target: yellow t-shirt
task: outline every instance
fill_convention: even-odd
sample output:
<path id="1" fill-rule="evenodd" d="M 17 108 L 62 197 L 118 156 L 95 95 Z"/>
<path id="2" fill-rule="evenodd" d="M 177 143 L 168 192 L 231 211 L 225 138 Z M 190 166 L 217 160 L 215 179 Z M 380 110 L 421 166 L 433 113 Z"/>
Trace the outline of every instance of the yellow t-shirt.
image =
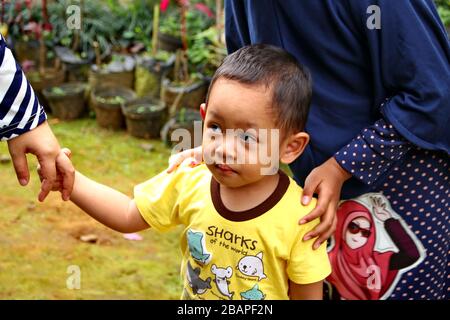
<path id="1" fill-rule="evenodd" d="M 183 299 L 250 299 L 254 300 L 267 299 L 288 299 L 288 280 L 300 284 L 307 284 L 325 279 L 332 272 L 324 243 L 317 251 L 312 249 L 313 240 L 302 242 L 302 237 L 318 223 L 317 219 L 305 225 L 298 225 L 298 221 L 315 207 L 315 200 L 305 207 L 300 204 L 301 189 L 294 181 L 280 171 L 280 178 L 277 188 L 269 198 L 255 208 L 242 212 L 232 212 L 223 205 L 220 196 L 220 186 L 212 176 L 205 164 L 192 168 L 183 165 L 170 175 L 164 172 L 135 187 L 134 193 L 137 206 L 145 221 L 153 228 L 163 231 L 180 224 L 185 226 L 181 236 L 181 248 L 183 256 L 181 271 L 184 283 Z"/>

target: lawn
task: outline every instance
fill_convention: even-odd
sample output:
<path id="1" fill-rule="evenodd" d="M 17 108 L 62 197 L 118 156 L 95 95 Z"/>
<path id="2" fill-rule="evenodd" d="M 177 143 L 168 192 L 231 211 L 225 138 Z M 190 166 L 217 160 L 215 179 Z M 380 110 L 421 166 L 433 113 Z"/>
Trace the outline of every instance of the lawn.
<path id="1" fill-rule="evenodd" d="M 160 233 L 150 230 L 140 233 L 143 241 L 132 241 L 124 239 L 123 235 L 108 229 L 92 219 L 71 203 L 62 201 L 58 193 L 52 193 L 43 204 L 36 201 L 40 184 L 35 172 L 36 162 L 33 156 L 29 156 L 29 168 L 33 171 L 29 187 L 23 188 L 18 184 L 11 162 L 0 164 L 0 178 L 2 190 L 0 194 L 0 299 L 178 299 L 181 291 L 179 276 L 179 229 L 166 233 Z M 73 163 L 77 169 L 93 179 L 111 186 L 131 196 L 134 185 L 151 177 L 165 168 L 171 151 L 160 142 L 136 139 L 123 132 L 113 132 L 99 128 L 93 119 L 84 119 L 71 122 L 59 122 L 55 119 L 50 119 L 51 126 L 62 146 L 69 147 L 73 153 Z M 70 266 L 79 266 L 81 273 L 80 289 L 69 289 L 66 283 L 72 274 L 67 272 Z M 96 243 L 82 242 L 79 237 L 91 234 L 97 237 Z M 0 143 L 0 156 L 9 156 L 6 143 Z M 153 145 L 154 151 L 144 150 L 142 143 Z"/>

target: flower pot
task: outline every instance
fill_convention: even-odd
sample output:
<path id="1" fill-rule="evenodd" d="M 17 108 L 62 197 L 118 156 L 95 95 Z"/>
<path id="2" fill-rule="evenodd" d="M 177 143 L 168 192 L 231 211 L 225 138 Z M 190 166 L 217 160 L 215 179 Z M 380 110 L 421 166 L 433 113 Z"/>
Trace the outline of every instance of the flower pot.
<path id="1" fill-rule="evenodd" d="M 56 54 L 62 62 L 65 68 L 66 72 L 66 76 L 68 81 L 79 81 L 83 82 L 88 80 L 88 75 L 90 67 L 95 58 L 95 54 L 93 50 L 89 50 L 86 57 L 82 57 L 77 53 L 70 49 L 65 47 L 58 46 L 54 48 Z M 111 52 L 107 51 L 103 53 L 102 57 L 108 56 Z"/>
<path id="2" fill-rule="evenodd" d="M 177 50 L 182 48 L 183 46 L 181 38 L 172 36 L 173 35 L 166 34 L 159 32 L 158 33 L 158 49 L 161 50 L 172 52 L 176 52 Z"/>
<path id="3" fill-rule="evenodd" d="M 99 126 L 110 129 L 117 130 L 124 128 L 124 117 L 121 110 L 121 105 L 124 103 L 136 98 L 136 94 L 131 89 L 115 86 L 105 86 L 103 87 L 97 87 L 92 90 L 91 95 L 91 101 L 96 114 L 96 120 Z"/>
<path id="4" fill-rule="evenodd" d="M 166 119 L 167 111 L 166 107 L 160 100 L 146 97 L 125 103 L 122 107 L 123 114 L 125 115 L 126 121 L 127 131 L 133 136 L 141 138 L 155 138 L 159 137 L 160 131 Z"/>
<path id="5" fill-rule="evenodd" d="M 174 85 L 168 78 L 164 78 L 162 82 L 161 98 L 168 107 L 170 116 L 174 116 L 176 112 L 182 108 L 189 108 L 193 109 L 198 110 L 201 103 L 205 102 L 207 90 L 207 86 L 203 80 L 199 80 L 185 85 Z"/>
<path id="6" fill-rule="evenodd" d="M 43 93 L 49 104 L 52 111 L 53 115 L 62 120 L 73 120 L 81 117 L 86 109 L 85 106 L 85 93 L 86 85 L 82 83 L 68 83 L 57 86 L 46 87 L 43 91 Z"/>
<path id="7" fill-rule="evenodd" d="M 135 61 L 133 57 L 125 55 L 114 55 L 118 56 L 120 61 L 113 61 L 105 66 L 100 68 L 96 65 L 92 65 L 89 71 L 89 84 L 92 89 L 99 85 L 104 86 L 119 86 L 131 89 L 135 88 L 134 87 L 134 75 Z"/>
<path id="8" fill-rule="evenodd" d="M 150 57 L 139 57 L 135 72 L 135 90 L 138 97 L 143 97 L 145 96 L 160 99 L 161 83 L 162 79 L 172 70 L 175 60 L 175 55 L 172 55 L 167 61 L 163 61 L 156 58 Z"/>
<path id="9" fill-rule="evenodd" d="M 161 139 L 168 147 L 172 147 L 182 141 L 172 141 L 172 134 L 175 130 L 180 129 L 184 129 L 188 130 L 190 135 L 191 139 L 188 143 L 187 148 L 193 148 L 201 145 L 201 139 L 195 139 L 195 122 L 202 122 L 201 116 L 198 110 L 188 109 L 181 109 L 171 118 L 166 122 L 162 129 L 160 133 Z M 202 128 L 200 124 L 200 130 Z M 187 143 L 184 140 L 183 143 Z"/>
<path id="10" fill-rule="evenodd" d="M 35 40 L 30 40 L 26 41 L 22 40 L 17 40 L 19 41 L 14 42 L 14 52 L 16 59 L 20 63 L 24 62 L 24 61 L 28 60 L 33 61 L 37 66 L 39 63 L 39 41 Z"/>
<path id="11" fill-rule="evenodd" d="M 53 86 L 57 86 L 63 83 L 65 79 L 65 69 L 57 69 L 51 68 L 49 69 L 45 69 L 45 73 L 42 75 L 37 71 L 32 71 L 27 73 L 26 76 L 39 100 L 40 104 L 43 106 L 46 111 L 51 111 L 48 102 L 43 94 L 43 89 L 47 87 Z"/>

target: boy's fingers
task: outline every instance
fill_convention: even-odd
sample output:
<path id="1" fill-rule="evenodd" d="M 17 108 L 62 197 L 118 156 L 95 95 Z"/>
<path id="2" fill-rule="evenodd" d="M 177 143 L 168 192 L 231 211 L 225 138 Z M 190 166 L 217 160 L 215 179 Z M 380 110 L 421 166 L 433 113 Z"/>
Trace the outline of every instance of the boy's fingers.
<path id="1" fill-rule="evenodd" d="M 173 165 L 169 165 L 168 169 L 166 171 L 167 173 L 171 173 L 179 166 L 176 164 L 171 164 Z"/>
<path id="2" fill-rule="evenodd" d="M 190 158 L 186 158 L 183 162 L 183 163 L 187 163 L 190 167 L 194 167 L 198 165 L 199 164 L 194 157 L 188 157 Z"/>
<path id="3" fill-rule="evenodd" d="M 193 158 L 190 160 L 196 163 L 196 160 L 191 156 L 194 156 L 194 149 L 188 149 L 190 150 L 185 150 L 177 154 L 173 155 L 169 158 L 169 165 L 167 171 L 166 169 L 167 174 L 172 172 L 187 159 Z"/>
<path id="4" fill-rule="evenodd" d="M 38 200 L 41 202 L 43 202 L 52 189 L 55 180 L 52 181 L 54 182 L 50 182 L 47 178 L 43 178 L 42 182 L 41 183 L 41 188 L 40 192 L 38 196 Z"/>
<path id="5" fill-rule="evenodd" d="M 62 148 L 61 150 L 70 160 L 71 158 L 71 154 L 72 156 L 71 150 L 67 148 Z"/>
<path id="6" fill-rule="evenodd" d="M 39 163 L 41 167 L 41 171 L 43 179 L 41 185 L 41 190 L 39 194 L 38 199 L 40 202 L 44 201 L 46 197 L 52 189 L 54 183 L 56 179 L 56 170 L 55 161 L 49 157 L 46 158 L 40 159 L 39 158 Z"/>
<path id="7" fill-rule="evenodd" d="M 23 153 L 11 153 L 11 156 L 16 174 L 18 180 L 20 184 L 20 185 L 24 186 L 28 184 L 29 178 L 29 173 L 27 160 L 26 155 L 23 151 Z"/>
<path id="8" fill-rule="evenodd" d="M 37 167 L 37 171 L 39 178 L 41 182 L 43 181 L 43 177 L 41 167 L 38 163 Z"/>
<path id="9" fill-rule="evenodd" d="M 66 157 L 58 157 L 57 162 L 58 170 L 59 174 L 62 179 L 62 186 L 61 184 L 62 189 L 61 191 L 63 200 L 65 201 L 69 200 L 70 196 L 72 192 L 75 176 L 75 170 L 69 158 L 70 156 L 70 150 L 67 149 L 62 151 L 68 156 Z"/>

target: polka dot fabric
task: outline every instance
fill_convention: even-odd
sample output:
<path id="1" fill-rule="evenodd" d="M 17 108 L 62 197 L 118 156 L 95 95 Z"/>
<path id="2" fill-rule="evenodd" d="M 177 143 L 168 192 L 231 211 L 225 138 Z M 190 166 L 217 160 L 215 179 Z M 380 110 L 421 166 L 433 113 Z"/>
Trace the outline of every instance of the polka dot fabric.
<path id="1" fill-rule="evenodd" d="M 403 219 L 425 248 L 425 259 L 418 265 L 404 274 L 392 292 L 389 299 L 450 299 L 450 263 L 448 259 L 450 247 L 450 223 L 449 219 L 450 209 L 450 181 L 449 154 L 425 150 L 415 147 L 398 135 L 394 128 L 381 119 L 372 127 L 364 130 L 362 134 L 335 155 L 337 161 L 356 178 L 373 187 L 372 192 L 382 192 L 390 202 L 392 207 Z"/>

